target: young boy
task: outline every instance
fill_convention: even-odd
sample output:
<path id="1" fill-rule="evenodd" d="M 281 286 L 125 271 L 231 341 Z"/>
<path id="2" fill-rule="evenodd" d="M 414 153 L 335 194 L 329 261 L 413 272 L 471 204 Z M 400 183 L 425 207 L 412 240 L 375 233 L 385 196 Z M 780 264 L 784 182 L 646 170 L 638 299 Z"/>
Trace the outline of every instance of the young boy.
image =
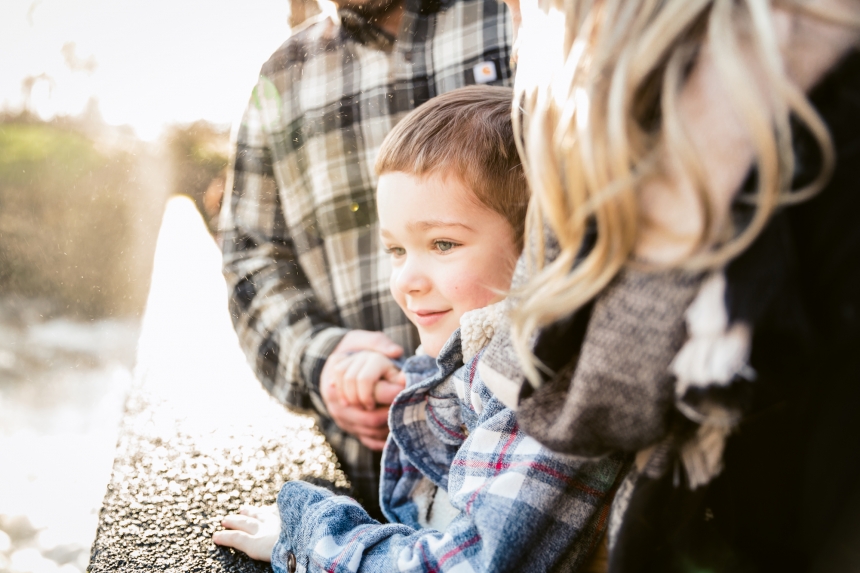
<path id="1" fill-rule="evenodd" d="M 480 351 L 493 335 L 521 246 L 528 192 L 511 129 L 511 93 L 508 89 L 473 86 L 436 97 L 409 114 L 385 139 L 377 162 L 379 218 L 382 238 L 392 263 L 391 288 L 395 299 L 419 331 L 422 348 L 402 366 L 408 384 L 392 404 L 389 421 L 391 430 L 383 455 L 382 510 L 391 523 L 379 524 L 354 501 L 303 482 L 285 483 L 278 498 L 279 515 L 260 508 L 246 508 L 222 522 L 227 529 L 212 536 L 216 544 L 235 547 L 260 560 L 271 560 L 276 572 L 312 571 L 351 572 L 416 571 L 519 571 L 574 570 L 585 561 L 603 533 L 612 489 L 623 463 L 617 458 L 588 461 L 552 453 L 518 430 L 514 413 L 493 396 L 475 372 Z M 372 369 L 394 367 L 369 354 L 356 355 L 353 360 Z"/>

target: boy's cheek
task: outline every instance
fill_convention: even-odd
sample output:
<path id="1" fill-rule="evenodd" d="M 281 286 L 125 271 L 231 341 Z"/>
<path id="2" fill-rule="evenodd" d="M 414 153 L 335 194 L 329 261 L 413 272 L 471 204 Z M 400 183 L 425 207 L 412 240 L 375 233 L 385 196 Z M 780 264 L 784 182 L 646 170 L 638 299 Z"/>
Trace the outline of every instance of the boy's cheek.
<path id="1" fill-rule="evenodd" d="M 480 267 L 473 265 L 461 269 L 446 281 L 445 289 L 448 294 L 448 299 L 460 313 L 486 306 L 499 298 L 494 292 L 500 289 L 494 289 L 490 279 L 489 272 L 482 272 Z"/>

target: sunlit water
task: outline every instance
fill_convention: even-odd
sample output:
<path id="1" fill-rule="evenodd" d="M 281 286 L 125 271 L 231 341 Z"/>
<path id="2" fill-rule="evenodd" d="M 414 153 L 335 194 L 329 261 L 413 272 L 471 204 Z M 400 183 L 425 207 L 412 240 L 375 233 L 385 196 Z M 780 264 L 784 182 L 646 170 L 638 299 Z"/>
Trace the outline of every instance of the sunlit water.
<path id="1" fill-rule="evenodd" d="M 136 321 L 107 320 L 91 322 L 75 322 L 63 319 L 43 321 L 35 314 L 10 318 L 8 311 L 0 327 L 0 570 L 47 572 L 61 570 L 70 572 L 85 570 L 105 483 L 109 476 L 123 401 L 132 380 L 132 368 L 139 327 Z"/>
<path id="2" fill-rule="evenodd" d="M 165 384 L 188 416 L 197 408 L 233 421 L 249 421 L 260 415 L 259 388 L 239 349 L 226 312 L 226 290 L 220 272 L 220 254 L 189 199 L 179 198 L 169 201 L 158 240 L 151 289 L 143 321 L 111 320 L 84 322 L 42 319 L 37 301 L 21 312 L 22 302 L 16 301 L 14 313 L 0 303 L 0 573 L 72 573 L 85 570 L 98 521 L 98 513 L 110 475 L 123 403 L 132 384 Z M 200 393 L 200 381 L 205 381 L 206 392 Z"/>

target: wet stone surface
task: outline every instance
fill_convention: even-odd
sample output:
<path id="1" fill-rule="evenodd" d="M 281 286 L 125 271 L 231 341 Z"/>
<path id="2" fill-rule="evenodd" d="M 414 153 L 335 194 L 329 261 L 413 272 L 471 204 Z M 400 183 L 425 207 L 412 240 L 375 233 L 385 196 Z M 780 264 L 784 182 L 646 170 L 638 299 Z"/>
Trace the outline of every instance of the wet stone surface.
<path id="1" fill-rule="evenodd" d="M 113 473 L 104 502 L 89 567 L 90 573 L 124 571 L 244 572 L 271 571 L 269 564 L 251 560 L 241 553 L 214 545 L 211 540 L 212 533 L 220 528 L 221 519 L 244 504 L 265 505 L 274 503 L 281 485 L 288 480 L 302 479 L 334 489 L 347 487 L 343 473 L 337 468 L 334 454 L 310 419 L 290 413 L 274 403 L 265 404 L 259 419 L 251 425 L 220 424 L 215 418 L 204 424 L 200 419 L 181 417 L 182 405 L 138 388 L 130 396 L 121 432 Z"/>

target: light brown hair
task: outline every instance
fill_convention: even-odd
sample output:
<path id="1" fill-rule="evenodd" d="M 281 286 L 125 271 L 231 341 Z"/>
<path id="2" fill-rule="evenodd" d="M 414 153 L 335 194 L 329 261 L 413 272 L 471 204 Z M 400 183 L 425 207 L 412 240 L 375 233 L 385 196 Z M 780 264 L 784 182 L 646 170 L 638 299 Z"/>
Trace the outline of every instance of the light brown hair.
<path id="1" fill-rule="evenodd" d="M 377 175 L 394 172 L 400 172 L 419 177 L 450 174 L 460 179 L 474 194 L 479 203 L 504 217 L 511 226 L 516 244 L 521 247 L 529 194 L 528 187 L 514 138 L 511 114 L 513 92 L 510 88 L 477 85 L 462 88 L 437 96 L 417 108 L 400 121 L 383 141 L 375 166 Z"/>

